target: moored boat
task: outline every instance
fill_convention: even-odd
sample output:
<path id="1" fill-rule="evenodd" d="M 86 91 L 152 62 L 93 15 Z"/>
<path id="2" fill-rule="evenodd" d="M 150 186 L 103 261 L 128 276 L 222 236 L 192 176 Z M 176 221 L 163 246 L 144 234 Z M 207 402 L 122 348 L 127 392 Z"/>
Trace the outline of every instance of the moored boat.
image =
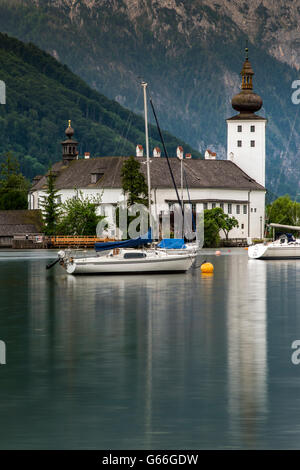
<path id="1" fill-rule="evenodd" d="M 268 243 L 262 243 L 250 246 L 248 249 L 248 255 L 250 259 L 300 259 L 300 240 L 295 238 L 289 234 L 286 234 L 281 236 L 278 240 Z"/>
<path id="2" fill-rule="evenodd" d="M 66 270 L 68 274 L 114 274 L 121 273 L 125 274 L 146 273 L 154 273 L 169 272 L 175 273 L 188 271 L 193 264 L 196 254 L 192 253 L 180 254 L 169 254 L 164 251 L 152 250 L 115 249 L 103 256 L 94 256 L 73 258 L 72 256 L 63 250 L 58 253 L 60 263 Z"/>

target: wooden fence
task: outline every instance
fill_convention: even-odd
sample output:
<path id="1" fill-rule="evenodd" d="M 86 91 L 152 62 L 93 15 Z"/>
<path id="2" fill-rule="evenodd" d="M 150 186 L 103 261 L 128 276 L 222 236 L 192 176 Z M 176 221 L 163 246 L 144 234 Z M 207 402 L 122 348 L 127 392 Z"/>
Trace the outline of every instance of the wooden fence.
<path id="1" fill-rule="evenodd" d="M 51 238 L 50 236 L 51 246 L 54 247 L 76 247 L 74 246 L 83 247 L 93 247 L 96 242 L 104 242 L 115 241 L 115 239 L 107 238 L 98 238 L 95 236 L 52 236 Z"/>

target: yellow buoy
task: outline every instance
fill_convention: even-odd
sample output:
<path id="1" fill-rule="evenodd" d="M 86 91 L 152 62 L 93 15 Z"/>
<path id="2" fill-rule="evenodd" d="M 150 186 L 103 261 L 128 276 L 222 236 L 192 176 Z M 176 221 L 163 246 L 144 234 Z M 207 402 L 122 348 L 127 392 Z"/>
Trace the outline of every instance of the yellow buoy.
<path id="1" fill-rule="evenodd" d="M 201 272 L 205 274 L 210 274 L 214 272 L 214 267 L 212 263 L 206 262 L 201 265 Z"/>

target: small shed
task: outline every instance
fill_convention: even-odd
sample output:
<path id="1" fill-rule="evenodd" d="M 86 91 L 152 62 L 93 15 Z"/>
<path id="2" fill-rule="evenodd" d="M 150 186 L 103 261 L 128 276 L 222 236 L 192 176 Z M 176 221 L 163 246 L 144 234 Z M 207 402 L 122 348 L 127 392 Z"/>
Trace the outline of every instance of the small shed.
<path id="1" fill-rule="evenodd" d="M 0 212 L 0 248 L 9 247 L 13 247 L 13 242 L 14 238 L 27 240 L 31 239 L 33 240 L 42 234 L 43 228 L 43 222 L 41 210 L 4 210 Z"/>

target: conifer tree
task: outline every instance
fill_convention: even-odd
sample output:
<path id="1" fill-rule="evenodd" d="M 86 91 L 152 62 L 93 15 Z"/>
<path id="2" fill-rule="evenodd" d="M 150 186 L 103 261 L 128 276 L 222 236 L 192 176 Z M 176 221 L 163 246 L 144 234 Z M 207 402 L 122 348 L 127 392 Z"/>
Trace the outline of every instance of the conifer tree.
<path id="1" fill-rule="evenodd" d="M 148 204 L 148 199 L 147 195 L 148 189 L 143 173 L 141 173 L 140 168 L 140 162 L 133 157 L 131 157 L 125 161 L 122 167 L 121 173 L 122 181 L 122 187 L 124 194 L 128 194 L 128 206 L 138 203 L 146 205 Z"/>
<path id="2" fill-rule="evenodd" d="M 42 206 L 43 213 L 45 226 L 45 235 L 56 235 L 56 228 L 59 220 L 60 214 L 60 204 L 57 200 L 58 192 L 55 188 L 55 177 L 52 171 L 50 170 L 47 176 L 47 186 L 46 195 L 43 199 Z"/>

